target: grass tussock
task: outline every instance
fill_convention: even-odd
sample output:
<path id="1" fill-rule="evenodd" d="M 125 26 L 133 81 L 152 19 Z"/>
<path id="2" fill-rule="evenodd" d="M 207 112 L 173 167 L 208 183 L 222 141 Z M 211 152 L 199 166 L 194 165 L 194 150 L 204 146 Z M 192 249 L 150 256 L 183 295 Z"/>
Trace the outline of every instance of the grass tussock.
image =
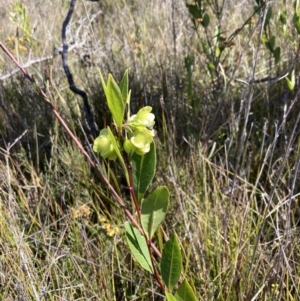
<path id="1" fill-rule="evenodd" d="M 153 186 L 164 183 L 171 191 L 171 207 L 163 227 L 166 236 L 176 233 L 180 239 L 186 275 L 196 291 L 199 300 L 299 300 L 300 291 L 299 208 L 299 76 L 299 40 L 296 28 L 293 1 L 266 1 L 267 7 L 255 14 L 253 9 L 262 1 L 202 1 L 211 23 L 204 29 L 201 18 L 193 18 L 182 0 L 147 1 L 125 0 L 114 2 L 103 0 L 98 2 L 78 1 L 67 35 L 70 49 L 69 62 L 76 84 L 87 91 L 99 129 L 111 122 L 100 85 L 99 68 L 105 76 L 110 72 L 119 80 L 125 69 L 129 68 L 133 112 L 143 105 L 152 105 L 156 117 L 158 168 Z M 0 129 L 1 137 L 0 160 L 0 300 L 164 300 L 152 278 L 137 265 L 124 242 L 124 215 L 114 202 L 107 188 L 101 183 L 79 151 L 64 132 L 32 85 L 18 73 L 2 51 L 0 57 Z M 72 130 L 89 150 L 88 131 L 80 98 L 71 93 L 61 65 L 61 26 L 69 6 L 69 1 L 8 1 L 0 3 L 1 27 L 0 39 L 35 78 Z M 126 198 L 117 166 L 100 163 L 114 186 Z M 291 79 L 293 69 L 296 75 L 294 89 L 290 90 L 284 77 Z M 275 48 L 280 47 L 280 56 L 275 56 Z M 187 1 L 191 6 L 198 1 Z M 271 47 L 272 36 L 276 43 Z"/>

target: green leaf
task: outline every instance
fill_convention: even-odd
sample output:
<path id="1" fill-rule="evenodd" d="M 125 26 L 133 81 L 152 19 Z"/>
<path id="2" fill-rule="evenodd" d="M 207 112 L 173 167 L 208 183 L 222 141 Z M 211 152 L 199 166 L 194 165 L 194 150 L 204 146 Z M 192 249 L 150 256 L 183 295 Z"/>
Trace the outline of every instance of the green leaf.
<path id="1" fill-rule="evenodd" d="M 216 57 L 219 58 L 222 52 L 220 48 L 218 47 L 216 47 L 215 52 Z"/>
<path id="2" fill-rule="evenodd" d="M 119 130 L 122 127 L 125 110 L 125 104 L 124 104 L 121 91 L 111 74 L 109 74 L 108 79 L 108 80 L 105 91 L 106 96 L 109 109 L 118 128 Z"/>
<path id="3" fill-rule="evenodd" d="M 291 91 L 293 91 L 295 86 L 295 70 L 293 70 L 291 76 L 291 80 L 287 77 L 285 78 L 287 82 L 288 86 Z"/>
<path id="4" fill-rule="evenodd" d="M 109 127 L 107 127 L 108 131 L 108 135 L 115 151 L 120 162 L 124 171 L 127 181 L 128 179 L 128 173 L 127 168 L 122 155 L 120 151 L 120 146 L 111 130 Z"/>
<path id="5" fill-rule="evenodd" d="M 207 28 L 210 22 L 210 18 L 208 14 L 206 12 L 203 17 L 203 19 L 202 24 L 204 28 Z"/>
<path id="6" fill-rule="evenodd" d="M 150 151 L 142 156 L 135 153 L 132 156 L 132 169 L 134 186 L 135 192 L 139 202 L 142 198 L 152 181 L 155 173 L 156 165 L 156 155 L 155 144 L 151 143 L 150 147 Z"/>
<path id="7" fill-rule="evenodd" d="M 155 233 L 155 238 L 154 238 L 157 243 L 158 248 L 160 252 L 162 252 L 164 245 L 164 237 L 162 227 L 159 227 Z"/>
<path id="8" fill-rule="evenodd" d="M 160 266 L 162 278 L 169 291 L 171 291 L 173 288 L 177 283 L 180 277 L 182 266 L 182 258 L 180 249 L 176 235 L 173 235 L 166 244 L 164 248 L 162 253 L 162 257 Z"/>
<path id="9" fill-rule="evenodd" d="M 285 9 L 280 15 L 280 21 L 282 25 L 286 25 L 287 23 L 287 12 Z"/>
<path id="10" fill-rule="evenodd" d="M 273 13 L 272 12 L 272 8 L 273 7 L 269 6 L 266 16 L 264 26 L 265 27 L 269 25 L 269 22 L 271 18 Z"/>
<path id="11" fill-rule="evenodd" d="M 266 44 L 268 42 L 268 38 L 267 38 L 266 34 L 262 34 L 261 39 L 262 43 Z"/>
<path id="12" fill-rule="evenodd" d="M 202 18 L 202 14 L 197 5 L 187 4 L 186 3 L 187 9 L 188 7 L 189 12 L 193 17 L 193 18 L 197 19 Z"/>
<path id="13" fill-rule="evenodd" d="M 254 13 L 259 14 L 260 14 L 261 8 L 260 6 L 254 6 Z"/>
<path id="14" fill-rule="evenodd" d="M 273 53 L 275 61 L 276 64 L 280 62 L 280 57 L 281 51 L 280 47 L 276 47 L 276 48 Z"/>
<path id="15" fill-rule="evenodd" d="M 293 17 L 293 23 L 298 35 L 300 35 L 300 18 L 296 12 Z"/>
<path id="16" fill-rule="evenodd" d="M 269 50 L 273 51 L 275 46 L 275 36 L 273 36 L 271 37 L 269 43 L 270 41 L 270 47 L 271 49 Z"/>
<path id="17" fill-rule="evenodd" d="M 176 301 L 197 301 L 197 299 L 194 293 L 192 288 L 185 279 L 179 287 L 175 295 L 175 297 Z"/>
<path id="18" fill-rule="evenodd" d="M 152 239 L 153 236 L 158 227 L 164 219 L 166 214 L 167 209 L 169 202 L 169 192 L 167 187 L 160 187 L 154 191 L 142 202 L 141 211 L 141 223 L 143 228 L 149 239 Z"/>
<path id="19" fill-rule="evenodd" d="M 125 104 L 124 102 L 127 101 L 128 94 L 125 101 L 123 102 L 123 94 L 126 89 L 126 79 L 124 79 L 124 77 L 126 78 L 126 71 L 123 78 L 121 84 L 122 88 L 122 92 L 113 78 L 111 74 L 109 75 L 107 84 L 106 84 L 102 75 L 101 71 L 99 71 L 100 73 L 100 79 L 105 95 L 106 96 L 109 109 L 118 128 L 121 129 L 123 121 L 125 110 Z M 128 77 L 127 79 L 127 90 L 128 88 Z"/>
<path id="20" fill-rule="evenodd" d="M 127 102 L 128 94 L 128 69 L 126 69 L 126 70 L 123 77 L 121 82 L 119 86 L 120 86 L 120 90 L 122 95 L 122 98 L 124 105 L 125 106 Z"/>
<path id="21" fill-rule="evenodd" d="M 170 294 L 167 292 L 165 292 L 166 298 L 167 301 L 176 301 L 175 297 Z"/>
<path id="22" fill-rule="evenodd" d="M 209 62 L 207 65 L 207 66 L 209 70 L 210 71 L 214 71 L 215 70 L 215 66 L 213 62 Z"/>
<path id="23" fill-rule="evenodd" d="M 105 94 L 106 96 L 106 84 L 102 75 L 101 71 L 99 69 L 99 71 L 100 75 L 99 73 L 100 77 L 101 84 L 102 86 Z"/>
<path id="24" fill-rule="evenodd" d="M 129 107 L 130 105 L 131 91 L 130 89 L 127 95 L 126 104 L 128 104 Z"/>
<path id="25" fill-rule="evenodd" d="M 138 262 L 143 268 L 151 273 L 153 273 L 153 268 L 149 251 L 145 237 L 142 236 L 141 233 L 128 222 L 125 222 L 126 238 L 129 245 L 131 251 L 133 255 Z"/>
<path id="26" fill-rule="evenodd" d="M 298 9 L 299 4 L 299 0 L 298 0 L 294 1 L 294 2 L 293 6 L 295 11 L 299 10 Z"/>
<path id="27" fill-rule="evenodd" d="M 270 41 L 266 41 L 265 44 L 268 49 L 272 52 L 274 51 L 275 43 L 275 36 L 273 36 L 268 40 Z"/>

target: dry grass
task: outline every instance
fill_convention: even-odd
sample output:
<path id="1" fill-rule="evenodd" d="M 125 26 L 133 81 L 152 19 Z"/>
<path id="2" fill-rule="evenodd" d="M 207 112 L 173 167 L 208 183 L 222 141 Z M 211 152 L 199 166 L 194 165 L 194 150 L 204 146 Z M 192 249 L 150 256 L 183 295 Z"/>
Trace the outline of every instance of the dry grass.
<path id="1" fill-rule="evenodd" d="M 98 2 L 78 1 L 68 32 L 70 46 L 69 61 L 76 83 L 88 92 L 100 128 L 110 120 L 99 83 L 99 67 L 104 75 L 110 72 L 119 80 L 125 69 L 129 68 L 134 108 L 147 104 L 153 106 L 157 121 L 159 166 L 155 185 L 165 183 L 172 192 L 172 204 L 163 229 L 169 234 L 176 232 L 181 240 L 186 275 L 193 284 L 200 300 L 299 300 L 299 178 L 299 96 L 298 78 L 293 92 L 289 91 L 284 80 L 246 85 L 235 79 L 250 80 L 277 76 L 298 66 L 298 38 L 292 23 L 292 1 L 269 3 L 274 8 L 267 34 L 276 36 L 276 46 L 281 46 L 281 61 L 277 64 L 261 41 L 261 18 L 257 15 L 237 33 L 253 12 L 254 1 L 225 0 L 224 9 L 219 19 L 212 13 L 213 7 L 206 5 L 212 21 L 206 33 L 201 26 L 196 30 L 183 0 L 148 1 L 126 0 L 115 2 L 102 0 Z M 66 136 L 32 86 L 18 73 L 8 76 L 15 66 L 0 52 L 1 91 L 0 116 L 1 148 L 0 153 L 0 294 L 1 300 L 163 300 L 154 281 L 136 265 L 123 241 L 123 213 L 112 200 L 105 186 L 101 184 L 79 152 Z M 9 15 L 18 11 L 15 0 L 0 3 L 1 27 L 0 39 L 32 73 L 73 130 L 88 147 L 80 125 L 86 130 L 81 101 L 69 91 L 58 53 L 61 47 L 60 29 L 69 5 L 68 1 L 21 1 L 26 6 L 29 23 L 20 20 L 13 24 Z M 215 54 L 218 42 L 217 25 L 226 40 L 235 32 L 234 44 L 224 49 L 220 61 Z M 289 13 L 285 32 L 280 24 L 279 15 L 286 8 Z M 118 174 L 117 182 L 123 181 Z M 223 1 L 204 1 L 214 3 Z"/>

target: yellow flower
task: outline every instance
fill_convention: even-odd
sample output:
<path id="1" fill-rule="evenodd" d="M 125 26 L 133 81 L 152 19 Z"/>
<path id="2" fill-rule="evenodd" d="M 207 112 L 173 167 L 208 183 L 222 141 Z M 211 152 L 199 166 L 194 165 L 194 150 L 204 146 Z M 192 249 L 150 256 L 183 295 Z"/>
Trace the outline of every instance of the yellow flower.
<path id="1" fill-rule="evenodd" d="M 95 139 L 93 147 L 93 149 L 96 153 L 100 153 L 101 155 L 104 159 L 109 158 L 107 159 L 113 160 L 117 158 L 117 155 L 112 143 L 111 143 L 110 139 L 108 135 L 108 130 L 106 129 L 102 129 L 100 132 L 99 136 Z"/>
<path id="2" fill-rule="evenodd" d="M 129 122 L 130 120 L 130 124 L 132 127 L 143 126 L 147 127 L 148 129 L 152 129 L 155 123 L 154 118 L 155 120 L 155 116 L 152 112 L 151 114 L 152 108 L 151 106 L 146 106 L 139 110 L 137 114 L 131 116 Z"/>
<path id="3" fill-rule="evenodd" d="M 125 151 L 128 153 L 133 152 L 135 152 L 140 155 L 144 155 L 146 153 L 150 151 L 150 145 L 153 141 L 153 138 L 154 134 L 153 130 L 150 130 L 145 127 L 139 126 L 132 134 L 131 138 L 126 140 L 125 141 L 123 146 Z"/>

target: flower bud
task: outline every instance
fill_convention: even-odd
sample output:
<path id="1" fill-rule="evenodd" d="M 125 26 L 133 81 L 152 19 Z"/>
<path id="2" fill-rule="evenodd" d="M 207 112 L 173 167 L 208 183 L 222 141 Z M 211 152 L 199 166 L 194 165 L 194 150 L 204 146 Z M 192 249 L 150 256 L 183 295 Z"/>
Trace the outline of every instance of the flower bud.
<path id="1" fill-rule="evenodd" d="M 128 154 L 132 152 L 132 150 L 133 152 L 135 148 L 130 141 L 131 140 L 126 139 L 123 145 L 123 147 L 126 153 Z"/>
<path id="2" fill-rule="evenodd" d="M 93 149 L 96 153 L 100 153 L 100 154 L 104 159 L 109 158 L 107 159 L 113 160 L 117 158 L 117 155 L 112 143 L 111 142 L 108 135 L 108 130 L 106 129 L 102 129 L 100 132 L 99 136 L 95 139 L 93 147 Z"/>

